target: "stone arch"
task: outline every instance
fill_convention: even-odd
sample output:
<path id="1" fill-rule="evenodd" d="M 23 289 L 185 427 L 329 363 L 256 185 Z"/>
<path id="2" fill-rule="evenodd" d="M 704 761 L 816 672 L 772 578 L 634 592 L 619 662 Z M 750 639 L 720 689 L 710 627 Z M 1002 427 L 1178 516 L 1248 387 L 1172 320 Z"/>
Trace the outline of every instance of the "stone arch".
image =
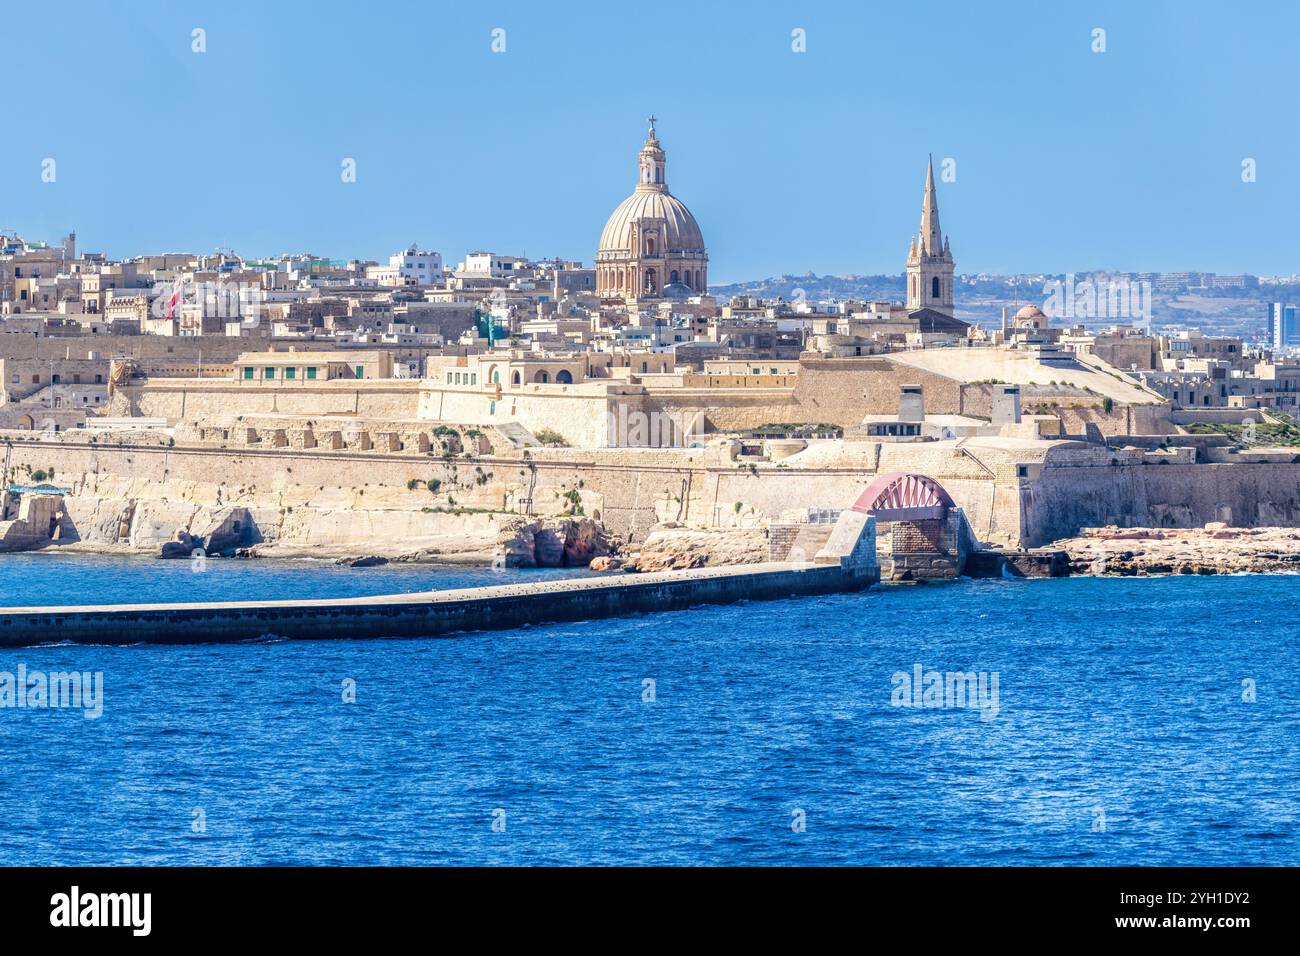
<path id="1" fill-rule="evenodd" d="M 557 384 L 572 384 L 573 380 L 570 371 L 566 369 L 562 369 L 555 375 L 555 380 Z"/>
<path id="2" fill-rule="evenodd" d="M 517 370 L 512 373 L 512 384 L 517 385 L 521 384 L 521 377 L 520 372 Z"/>
<path id="3" fill-rule="evenodd" d="M 953 500 L 943 487 L 928 476 L 901 472 L 894 472 L 879 476 L 868 487 L 853 506 L 852 510 L 875 515 L 878 521 L 913 521 L 946 517 L 950 508 L 955 507 Z"/>
<path id="4" fill-rule="evenodd" d="M 545 369 L 539 370 L 535 373 L 533 381 L 536 383 L 549 383 L 549 374 Z"/>

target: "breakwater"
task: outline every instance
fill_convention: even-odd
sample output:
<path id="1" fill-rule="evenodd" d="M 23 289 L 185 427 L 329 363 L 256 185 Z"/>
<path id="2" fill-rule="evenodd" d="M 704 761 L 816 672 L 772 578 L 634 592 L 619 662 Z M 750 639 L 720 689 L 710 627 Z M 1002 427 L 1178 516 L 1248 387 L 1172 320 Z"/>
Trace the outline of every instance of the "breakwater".
<path id="1" fill-rule="evenodd" d="M 0 648 L 64 642 L 103 644 L 161 643 L 166 644 L 217 643 L 265 638 L 322 639 L 443 636 L 458 632 L 517 628 L 527 624 L 596 619 L 631 613 L 681 609 L 704 604 L 719 604 L 858 590 L 879 580 L 876 565 L 837 560 L 833 563 L 781 563 L 563 580 L 438 591 L 335 599 L 11 608 L 0 610 Z"/>

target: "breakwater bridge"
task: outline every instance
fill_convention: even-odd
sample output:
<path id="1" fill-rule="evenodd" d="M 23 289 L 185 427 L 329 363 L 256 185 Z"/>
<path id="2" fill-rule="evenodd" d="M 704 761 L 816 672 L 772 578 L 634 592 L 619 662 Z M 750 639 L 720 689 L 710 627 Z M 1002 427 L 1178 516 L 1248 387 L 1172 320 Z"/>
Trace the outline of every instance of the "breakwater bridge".
<path id="1" fill-rule="evenodd" d="M 592 620 L 633 613 L 684 609 L 701 604 L 718 604 L 860 590 L 878 581 L 874 517 L 849 510 L 837 521 L 824 546 L 811 560 L 633 574 L 428 592 L 336 599 L 12 608 L 0 609 L 0 648 L 64 642 L 106 644 L 235 642 L 265 638 L 322 639 L 444 636 L 460 632 L 519 628 L 526 624 Z"/>

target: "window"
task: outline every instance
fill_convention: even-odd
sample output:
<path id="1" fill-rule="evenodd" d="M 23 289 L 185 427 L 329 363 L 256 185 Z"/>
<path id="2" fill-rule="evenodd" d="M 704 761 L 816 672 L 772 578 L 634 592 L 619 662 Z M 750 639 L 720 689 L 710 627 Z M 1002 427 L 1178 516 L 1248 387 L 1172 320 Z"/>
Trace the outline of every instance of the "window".
<path id="1" fill-rule="evenodd" d="M 290 367 L 291 368 L 286 368 L 284 377 L 287 379 L 296 379 L 296 375 L 297 369 Z"/>
<path id="2" fill-rule="evenodd" d="M 254 378 L 254 369 L 251 367 L 245 367 L 243 371 L 243 378 L 246 380 L 250 380 Z M 98 381 L 98 375 L 97 378 Z"/>
<path id="3" fill-rule="evenodd" d="M 306 370 L 306 379 L 313 380 L 317 378 L 317 367 L 308 367 Z"/>
<path id="4" fill-rule="evenodd" d="M 359 379 L 364 378 L 364 366 L 358 364 L 355 368 L 356 377 Z"/>
<path id="5" fill-rule="evenodd" d="M 938 277 L 934 277 L 932 280 L 932 298 L 939 299 L 940 295 L 940 281 Z"/>
<path id="6" fill-rule="evenodd" d="M 275 378 L 275 369 L 272 367 L 266 367 L 264 370 L 264 379 L 270 380 Z"/>

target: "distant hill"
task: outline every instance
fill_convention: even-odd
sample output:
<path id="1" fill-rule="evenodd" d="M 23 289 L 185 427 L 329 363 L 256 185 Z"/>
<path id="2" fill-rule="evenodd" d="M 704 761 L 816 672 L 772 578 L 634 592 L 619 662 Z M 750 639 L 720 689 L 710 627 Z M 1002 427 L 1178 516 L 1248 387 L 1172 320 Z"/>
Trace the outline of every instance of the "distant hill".
<path id="1" fill-rule="evenodd" d="M 1250 341 L 1262 341 L 1267 335 L 1266 307 L 1273 302 L 1300 303 L 1300 285 L 1263 285 L 1234 289 L 1184 288 L 1151 290 L 1151 327 L 1179 326 L 1198 329 L 1208 334 L 1237 336 Z M 710 292 L 723 301 L 738 294 L 789 301 L 881 301 L 902 302 L 905 298 L 905 275 L 821 275 L 806 273 L 710 286 Z M 1046 308 L 1049 296 L 1044 287 L 1049 281 L 1064 281 L 1064 275 L 957 276 L 954 291 L 957 318 L 992 329 L 999 324 L 1003 305 L 1014 310 L 1027 303 Z M 1082 324 L 1092 327 L 1108 326 L 1125 319 L 1100 316 L 1092 318 L 1073 318 L 1062 324 Z M 1074 273 L 1076 283 L 1089 279 L 1090 272 Z"/>

